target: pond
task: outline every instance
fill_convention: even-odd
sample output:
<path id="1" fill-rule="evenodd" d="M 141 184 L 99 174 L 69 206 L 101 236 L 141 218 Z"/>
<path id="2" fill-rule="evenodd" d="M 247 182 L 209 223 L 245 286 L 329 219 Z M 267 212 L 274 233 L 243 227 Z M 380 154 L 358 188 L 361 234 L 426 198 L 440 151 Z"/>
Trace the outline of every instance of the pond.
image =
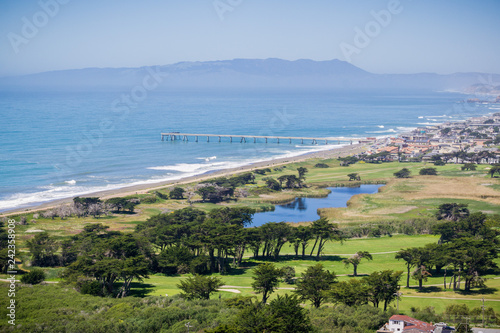
<path id="1" fill-rule="evenodd" d="M 313 221 L 319 219 L 317 211 L 320 208 L 329 208 L 346 207 L 349 199 L 353 196 L 359 194 L 372 194 L 377 193 L 382 184 L 375 185 L 362 185 L 359 187 L 333 187 L 327 188 L 332 191 L 327 197 L 321 198 L 297 198 L 292 202 L 282 205 L 276 205 L 274 211 L 256 213 L 253 217 L 253 223 L 249 226 L 253 227 L 260 226 L 268 222 L 296 222 Z"/>

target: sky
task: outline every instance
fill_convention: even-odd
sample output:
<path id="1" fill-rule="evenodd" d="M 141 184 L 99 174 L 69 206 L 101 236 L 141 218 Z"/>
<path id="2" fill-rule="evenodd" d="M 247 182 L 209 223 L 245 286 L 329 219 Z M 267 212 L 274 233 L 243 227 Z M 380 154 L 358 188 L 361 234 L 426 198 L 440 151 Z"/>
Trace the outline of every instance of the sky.
<path id="1" fill-rule="evenodd" d="M 445 74 L 460 72 L 500 73 L 500 1 L 496 0 L 381 0 L 360 1 L 343 0 L 104 0 L 0 0 L 0 76 L 20 75 L 55 70 L 95 67 L 134 67 L 170 64 L 183 61 L 207 61 L 240 58 L 267 58 L 327 60 L 340 59 L 373 73 L 410 73 L 431 72 Z"/>

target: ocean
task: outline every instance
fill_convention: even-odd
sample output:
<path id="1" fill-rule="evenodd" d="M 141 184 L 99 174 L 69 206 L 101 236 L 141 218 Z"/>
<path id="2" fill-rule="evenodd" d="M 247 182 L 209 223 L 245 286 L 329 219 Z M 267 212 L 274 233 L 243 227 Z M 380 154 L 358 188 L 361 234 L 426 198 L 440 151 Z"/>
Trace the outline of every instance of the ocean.
<path id="1" fill-rule="evenodd" d="M 252 139 L 246 143 L 212 140 L 208 144 L 202 136 L 198 142 L 161 141 L 160 132 L 172 131 L 194 133 L 326 137 L 338 136 L 355 137 L 378 137 L 396 134 L 420 126 L 464 119 L 497 111 L 489 105 L 458 103 L 468 96 L 449 92 L 399 94 L 327 92 L 194 92 L 175 92 L 153 91 L 127 106 L 117 103 L 127 91 L 50 92 L 46 91 L 2 91 L 0 95 L 0 211 L 15 209 L 98 191 L 182 178 L 227 168 L 237 167 L 259 161 L 301 154 L 334 147 L 321 142 L 317 145 L 282 142 L 254 143 Z"/>

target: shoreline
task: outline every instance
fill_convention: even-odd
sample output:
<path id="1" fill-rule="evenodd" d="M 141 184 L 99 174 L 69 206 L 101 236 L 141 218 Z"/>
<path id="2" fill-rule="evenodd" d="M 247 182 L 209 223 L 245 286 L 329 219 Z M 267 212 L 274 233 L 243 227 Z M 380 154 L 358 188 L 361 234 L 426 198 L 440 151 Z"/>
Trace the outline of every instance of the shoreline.
<path id="1" fill-rule="evenodd" d="M 126 196 L 138 194 L 144 194 L 150 191 L 178 185 L 183 185 L 198 182 L 217 177 L 224 177 L 268 167 L 273 167 L 292 163 L 305 161 L 311 159 L 325 159 L 343 157 L 365 151 L 367 144 L 356 143 L 351 145 L 346 145 L 339 147 L 314 152 L 310 152 L 292 157 L 285 157 L 252 163 L 242 166 L 234 168 L 216 170 L 206 173 L 173 180 L 162 181 L 155 183 L 143 184 L 128 186 L 110 190 L 93 192 L 83 195 L 86 197 L 98 197 L 105 200 L 110 198 Z M 37 212 L 57 207 L 63 204 L 72 203 L 73 197 L 63 199 L 59 199 L 43 203 L 20 208 L 16 208 L 0 212 L 0 217 L 4 217 L 21 214 Z"/>

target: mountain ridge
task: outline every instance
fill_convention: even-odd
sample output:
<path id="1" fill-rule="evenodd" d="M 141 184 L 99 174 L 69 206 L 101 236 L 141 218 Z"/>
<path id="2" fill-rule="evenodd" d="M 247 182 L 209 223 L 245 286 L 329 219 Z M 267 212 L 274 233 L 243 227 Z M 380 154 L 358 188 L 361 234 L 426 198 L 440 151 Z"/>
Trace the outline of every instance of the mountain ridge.
<path id="1" fill-rule="evenodd" d="M 435 90 L 447 90 L 466 91 L 471 86 L 485 81 L 500 82 L 500 75 L 471 72 L 461 72 L 450 74 L 424 73 L 406 74 L 373 74 L 347 62 L 336 59 L 319 61 L 309 59 L 285 60 L 277 58 L 257 59 L 236 58 L 231 60 L 197 61 L 185 61 L 167 65 L 153 66 L 106 68 L 95 67 L 50 71 L 24 75 L 0 78 L 0 88 L 34 88 L 38 87 L 51 88 L 125 87 L 138 84 L 153 70 L 161 73 L 164 78 L 161 83 L 161 88 L 246 88 L 343 89 L 356 90 L 360 89 Z"/>

